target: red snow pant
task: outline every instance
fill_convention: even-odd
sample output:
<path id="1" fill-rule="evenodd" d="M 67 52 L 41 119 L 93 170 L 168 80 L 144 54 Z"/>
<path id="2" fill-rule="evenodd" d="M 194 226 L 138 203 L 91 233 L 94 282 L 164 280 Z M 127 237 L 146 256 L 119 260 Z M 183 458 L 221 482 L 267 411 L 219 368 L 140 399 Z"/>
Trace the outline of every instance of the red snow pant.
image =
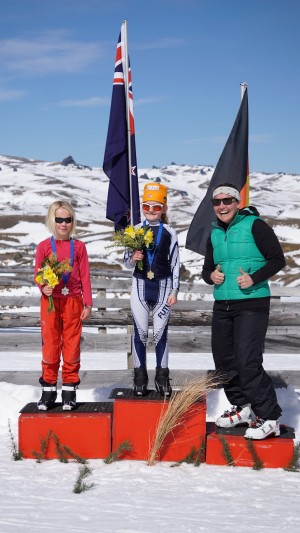
<path id="1" fill-rule="evenodd" d="M 42 380 L 47 383 L 52 384 L 56 384 L 58 377 L 61 355 L 63 360 L 62 371 L 62 384 L 80 383 L 79 375 L 80 363 L 80 343 L 82 328 L 81 314 L 83 309 L 83 304 L 82 297 L 53 298 L 55 311 L 48 313 L 48 308 L 49 302 L 47 296 L 42 295 L 41 302 L 41 324 L 42 346 Z"/>

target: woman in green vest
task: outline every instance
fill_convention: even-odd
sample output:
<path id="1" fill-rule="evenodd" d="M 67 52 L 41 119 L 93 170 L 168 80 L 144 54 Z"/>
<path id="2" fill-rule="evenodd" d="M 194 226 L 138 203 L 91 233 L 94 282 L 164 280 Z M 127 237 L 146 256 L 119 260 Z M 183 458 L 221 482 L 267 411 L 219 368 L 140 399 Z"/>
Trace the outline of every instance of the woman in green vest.
<path id="1" fill-rule="evenodd" d="M 212 323 L 212 351 L 216 369 L 224 378 L 224 392 L 232 407 L 216 420 L 216 425 L 225 428 L 231 428 L 239 426 L 248 426 L 245 433 L 246 438 L 261 440 L 271 436 L 280 436 L 280 428 L 278 420 L 282 412 L 277 402 L 276 394 L 271 379 L 263 368 L 263 348 L 268 325 L 270 305 L 270 292 L 268 280 L 285 266 L 285 259 L 277 237 L 269 225 L 259 217 L 259 213 L 254 207 L 240 208 L 240 193 L 233 184 L 225 183 L 220 185 L 213 191 L 212 200 L 216 217 L 207 245 L 202 275 L 205 282 L 214 286 L 214 303 Z"/>

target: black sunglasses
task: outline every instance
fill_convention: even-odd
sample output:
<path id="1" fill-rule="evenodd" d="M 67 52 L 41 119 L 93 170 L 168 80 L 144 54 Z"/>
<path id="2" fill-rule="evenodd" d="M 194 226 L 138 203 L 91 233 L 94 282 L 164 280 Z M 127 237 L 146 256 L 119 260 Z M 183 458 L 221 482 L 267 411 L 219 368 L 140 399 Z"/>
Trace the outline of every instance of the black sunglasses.
<path id="1" fill-rule="evenodd" d="M 63 217 L 55 217 L 55 223 L 61 224 L 65 222 L 67 224 L 71 224 L 73 220 L 73 218 L 71 217 L 61 218 Z"/>
<path id="2" fill-rule="evenodd" d="M 235 198 L 231 197 L 230 198 L 216 199 L 217 198 L 212 199 L 212 202 L 213 206 L 220 206 L 222 202 L 225 205 L 231 205 L 233 202 L 238 201 Z"/>

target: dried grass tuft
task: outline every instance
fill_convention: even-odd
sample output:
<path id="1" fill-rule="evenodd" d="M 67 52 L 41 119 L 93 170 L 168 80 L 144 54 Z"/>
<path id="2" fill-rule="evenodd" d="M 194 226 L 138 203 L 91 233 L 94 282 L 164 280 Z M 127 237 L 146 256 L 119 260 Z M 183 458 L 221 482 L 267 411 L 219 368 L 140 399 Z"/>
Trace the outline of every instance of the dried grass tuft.
<path id="1" fill-rule="evenodd" d="M 187 382 L 181 386 L 180 390 L 172 392 L 168 407 L 161 416 L 156 431 L 155 439 L 150 454 L 148 464 L 152 466 L 155 462 L 159 451 L 167 435 L 181 425 L 182 419 L 187 412 L 194 404 L 213 390 L 222 382 L 216 372 Z"/>

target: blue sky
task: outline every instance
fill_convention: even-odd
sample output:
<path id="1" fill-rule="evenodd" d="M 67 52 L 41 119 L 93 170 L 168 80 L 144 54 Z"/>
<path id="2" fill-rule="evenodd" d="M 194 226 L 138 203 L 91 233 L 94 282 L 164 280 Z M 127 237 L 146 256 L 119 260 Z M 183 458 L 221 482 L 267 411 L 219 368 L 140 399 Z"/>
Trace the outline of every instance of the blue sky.
<path id="1" fill-rule="evenodd" d="M 95 166 L 102 166 L 108 123 L 116 47 L 122 21 L 128 20 L 128 41 L 132 72 L 138 167 L 164 166 L 174 162 L 178 164 L 216 165 L 234 122 L 240 103 L 240 82 L 247 82 L 249 103 L 249 154 L 251 171 L 300 173 L 299 147 L 300 143 L 300 31 L 300 2 L 295 0 L 154 0 L 147 2 L 141 0 L 12 0 L 2 2 L 0 24 L 0 153 L 58 162 L 70 154 L 79 163 Z"/>

